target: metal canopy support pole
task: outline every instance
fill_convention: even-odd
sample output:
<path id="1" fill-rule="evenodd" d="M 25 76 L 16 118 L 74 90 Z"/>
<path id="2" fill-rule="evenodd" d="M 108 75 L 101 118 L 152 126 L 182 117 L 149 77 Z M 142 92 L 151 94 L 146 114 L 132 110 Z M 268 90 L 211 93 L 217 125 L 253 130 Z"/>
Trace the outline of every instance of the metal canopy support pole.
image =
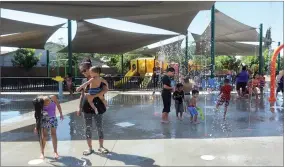
<path id="1" fill-rule="evenodd" d="M 57 76 L 60 76 L 60 61 L 59 60 L 55 61 L 57 62 Z"/>
<path id="2" fill-rule="evenodd" d="M 123 77 L 123 69 L 124 71 L 123 66 L 123 57 L 124 55 L 122 53 L 121 58 L 121 74 Z"/>
<path id="3" fill-rule="evenodd" d="M 263 29 L 263 24 L 260 24 L 260 28 L 259 39 L 259 74 L 263 74 L 263 67 L 264 65 L 262 51 L 262 43 Z"/>
<path id="4" fill-rule="evenodd" d="M 211 11 L 211 78 L 214 78 L 215 62 L 215 5 L 213 5 Z"/>
<path id="5" fill-rule="evenodd" d="M 281 67 L 280 64 L 280 51 L 278 55 L 277 66 L 278 72 L 279 72 Z M 278 46 L 280 46 L 280 44 L 282 43 L 278 42 Z"/>
<path id="6" fill-rule="evenodd" d="M 188 31 L 187 29 L 186 36 L 186 41 L 185 44 L 186 42 L 185 53 L 185 74 L 188 75 Z"/>
<path id="7" fill-rule="evenodd" d="M 49 50 L 46 50 L 46 61 L 47 73 L 47 77 L 50 77 L 50 72 L 49 69 L 50 71 L 49 65 L 50 67 L 49 62 Z"/>
<path id="8" fill-rule="evenodd" d="M 68 20 L 68 56 L 69 72 L 72 77 L 72 48 L 71 39 L 72 33 L 71 20 Z"/>

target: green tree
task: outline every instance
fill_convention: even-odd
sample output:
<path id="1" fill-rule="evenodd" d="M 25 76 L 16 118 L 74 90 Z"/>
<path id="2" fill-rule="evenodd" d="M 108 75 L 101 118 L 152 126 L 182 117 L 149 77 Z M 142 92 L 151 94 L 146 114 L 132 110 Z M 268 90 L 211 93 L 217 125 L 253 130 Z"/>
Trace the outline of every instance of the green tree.
<path id="1" fill-rule="evenodd" d="M 56 58 L 59 59 L 68 59 L 68 53 L 63 52 L 59 52 L 66 47 L 61 41 L 60 44 L 51 42 L 48 42 L 45 47 L 45 49 L 50 51 L 51 52 L 56 53 Z M 72 57 L 73 62 L 78 63 L 82 61 L 84 57 L 85 58 L 87 57 L 94 58 L 95 54 L 93 53 L 74 53 L 73 52 Z M 64 66 L 64 62 L 63 61 L 59 62 L 61 63 L 60 66 Z"/>
<path id="2" fill-rule="evenodd" d="M 106 65 L 108 65 L 110 67 L 116 67 L 117 63 L 121 62 L 121 55 L 111 54 L 96 54 L 92 57 L 98 59 L 99 59 L 106 63 Z"/>
<path id="3" fill-rule="evenodd" d="M 38 62 L 40 58 L 41 54 L 37 56 L 35 54 L 35 49 L 19 49 L 15 52 L 14 57 L 11 61 L 14 67 L 15 66 L 22 67 L 28 70 L 35 66 Z"/>
<path id="4" fill-rule="evenodd" d="M 259 59 L 258 55 L 254 56 L 244 56 L 241 58 L 241 62 L 247 65 L 253 72 L 257 72 L 258 71 L 259 63 Z M 271 49 L 270 54 L 269 56 L 268 51 L 268 49 L 266 49 L 266 51 L 265 49 L 263 53 L 264 65 L 263 71 L 266 75 L 266 73 L 270 73 L 270 68 L 271 56 L 273 52 Z M 276 66 L 277 68 L 277 64 L 276 62 Z"/>
<path id="5" fill-rule="evenodd" d="M 237 72 L 241 63 L 241 61 L 234 56 L 219 56 L 215 58 L 216 71 L 217 70 L 233 70 Z"/>

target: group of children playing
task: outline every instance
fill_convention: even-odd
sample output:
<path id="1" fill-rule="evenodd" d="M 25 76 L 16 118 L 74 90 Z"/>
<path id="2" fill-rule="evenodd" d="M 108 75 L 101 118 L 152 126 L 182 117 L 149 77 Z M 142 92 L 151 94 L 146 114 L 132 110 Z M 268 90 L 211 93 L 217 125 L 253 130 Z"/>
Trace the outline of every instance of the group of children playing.
<path id="1" fill-rule="evenodd" d="M 256 74 L 254 74 L 252 78 L 248 80 L 247 88 L 245 94 L 249 95 L 253 95 L 254 94 L 256 98 L 257 100 L 258 98 L 258 94 L 259 96 L 258 90 L 259 88 L 261 97 L 264 97 L 261 95 L 263 95 L 265 84 L 265 77 L 263 75 L 259 75 L 257 72 Z"/>
<path id="2" fill-rule="evenodd" d="M 177 119 L 182 120 L 183 111 L 184 112 L 188 111 L 191 117 L 190 118 L 191 123 L 198 124 L 199 122 L 197 118 L 198 114 L 197 109 L 198 111 L 197 103 L 199 92 L 196 86 L 192 91 L 192 98 L 186 97 L 190 95 L 190 92 L 188 88 L 186 92 L 185 93 L 183 84 L 179 83 L 176 85 L 176 89 L 173 94 L 173 98 L 175 101 L 175 106 Z M 231 97 L 231 92 L 233 88 L 230 83 L 230 78 L 225 78 L 224 83 L 220 88 L 220 93 L 219 93 L 216 105 L 216 111 L 218 110 L 220 106 L 224 105 L 224 113 L 223 117 L 225 121 L 226 117 L 226 116 Z M 253 75 L 253 77 L 248 81 L 247 88 L 245 94 L 250 95 L 255 95 L 256 99 L 258 99 L 258 89 L 260 90 L 260 94 L 262 97 L 265 85 L 265 77 L 257 73 Z M 185 82 L 186 84 L 190 83 L 187 80 L 186 78 Z"/>
<path id="3" fill-rule="evenodd" d="M 198 90 L 194 88 L 192 91 L 192 96 L 190 99 L 190 92 L 188 88 L 187 87 L 187 91 L 184 92 L 184 88 L 183 84 L 179 83 L 176 86 L 175 92 L 173 94 L 173 99 L 175 100 L 175 104 L 176 114 L 178 120 L 182 120 L 183 116 L 182 118 L 183 112 L 184 112 L 188 111 L 190 115 L 190 122 L 194 124 L 198 124 L 200 123 L 198 119 L 198 111 L 199 109 L 197 105 L 198 98 L 199 94 Z M 231 96 L 232 86 L 231 87 L 229 78 L 224 80 L 224 85 L 221 87 L 216 106 L 216 110 L 218 110 L 220 106 L 224 104 L 225 107 L 224 112 L 224 121 L 226 118 L 227 108 L 228 108 Z M 186 86 L 188 83 L 188 81 L 186 80 L 187 81 Z"/>

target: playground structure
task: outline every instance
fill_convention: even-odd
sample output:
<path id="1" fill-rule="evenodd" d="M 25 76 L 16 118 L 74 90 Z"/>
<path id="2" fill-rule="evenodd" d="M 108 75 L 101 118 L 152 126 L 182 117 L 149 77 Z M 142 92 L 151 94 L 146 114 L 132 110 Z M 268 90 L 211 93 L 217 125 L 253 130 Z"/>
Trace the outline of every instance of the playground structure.
<path id="1" fill-rule="evenodd" d="M 144 77 L 143 85 L 147 85 L 150 82 L 153 75 L 153 70 L 155 66 L 159 65 L 159 66 L 161 69 L 163 71 L 167 69 L 168 64 L 163 62 L 164 61 L 159 61 L 154 58 L 138 58 L 130 61 L 130 69 L 126 74 L 123 79 L 114 83 L 115 86 L 120 86 L 124 83 L 128 82 L 131 78 L 131 77 L 136 76 Z"/>
<path id="2" fill-rule="evenodd" d="M 192 71 L 196 71 L 204 69 L 203 68 L 203 66 L 201 65 L 197 65 L 191 60 L 189 60 L 188 63 L 188 72 Z"/>
<path id="3" fill-rule="evenodd" d="M 64 76 L 63 76 L 64 78 L 67 74 L 67 67 L 68 59 L 58 59 L 56 60 L 51 60 L 48 64 L 48 77 L 50 77 L 50 70 L 54 70 L 56 68 L 57 71 L 56 76 L 62 76 L 60 75 L 60 71 L 59 69 L 62 61 L 64 64 Z M 74 64 L 74 77 L 78 76 L 77 75 L 77 64 L 73 59 L 72 61 Z"/>
<path id="4" fill-rule="evenodd" d="M 271 80 L 270 85 L 270 95 L 269 100 L 271 108 L 273 106 L 275 101 L 276 101 L 275 89 L 276 83 L 276 79 L 275 81 L 276 75 L 275 73 L 276 69 L 276 61 L 277 57 L 280 52 L 284 47 L 284 44 L 281 45 L 277 48 L 275 50 L 272 57 L 271 62 L 271 69 L 270 82 Z"/>

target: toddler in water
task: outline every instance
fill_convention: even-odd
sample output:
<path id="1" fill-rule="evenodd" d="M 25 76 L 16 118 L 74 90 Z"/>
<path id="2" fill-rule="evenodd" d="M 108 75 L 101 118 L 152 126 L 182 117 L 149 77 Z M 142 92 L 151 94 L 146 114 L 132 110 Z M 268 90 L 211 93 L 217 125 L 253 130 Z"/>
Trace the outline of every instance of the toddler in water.
<path id="1" fill-rule="evenodd" d="M 189 111 L 191 116 L 190 118 L 190 122 L 195 124 L 199 124 L 200 122 L 198 121 L 198 117 L 197 104 L 196 106 L 198 95 L 199 95 L 199 91 L 197 90 L 192 90 L 192 97 L 188 105 L 188 111 Z"/>
<path id="2" fill-rule="evenodd" d="M 95 95 L 102 91 L 102 89 L 100 87 L 102 80 L 100 77 L 100 75 L 101 69 L 98 67 L 91 67 L 90 70 L 90 75 L 92 78 L 88 81 L 81 85 L 76 91 L 80 92 L 83 89 L 87 86 L 89 85 L 90 87 L 89 92 L 88 90 L 89 95 L 87 95 L 87 99 L 90 105 L 97 115 L 98 113 L 98 112 L 93 102 L 94 97 L 92 96 Z M 103 96 L 98 98 L 104 103 L 105 107 L 107 107 L 107 103 L 104 97 Z"/>
<path id="3" fill-rule="evenodd" d="M 229 104 L 231 96 L 232 86 L 230 85 L 230 81 L 229 79 L 225 79 L 224 81 L 224 85 L 221 87 L 218 101 L 217 100 L 216 108 L 218 111 L 219 106 L 223 105 L 224 104 L 225 104 L 224 115 L 224 121 L 226 116 L 228 105 L 229 107 Z"/>
<path id="4" fill-rule="evenodd" d="M 184 97 L 183 84 L 179 83 L 176 86 L 176 90 L 173 94 L 173 98 L 175 101 L 175 106 L 177 119 L 182 120 L 183 108 L 183 103 Z M 179 115 L 180 113 L 180 117 Z"/>

